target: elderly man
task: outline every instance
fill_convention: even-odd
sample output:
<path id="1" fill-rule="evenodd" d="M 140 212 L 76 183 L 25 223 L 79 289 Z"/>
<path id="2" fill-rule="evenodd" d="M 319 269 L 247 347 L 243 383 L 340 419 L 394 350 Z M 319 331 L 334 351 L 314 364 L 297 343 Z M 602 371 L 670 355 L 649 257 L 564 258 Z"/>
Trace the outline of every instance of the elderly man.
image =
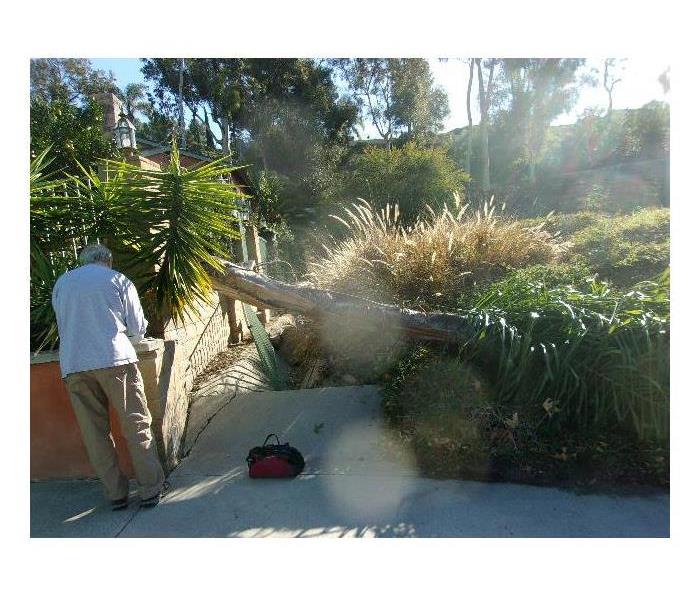
<path id="1" fill-rule="evenodd" d="M 141 496 L 141 505 L 147 507 L 157 505 L 165 491 L 164 475 L 150 427 L 151 421 L 136 353 L 128 336 L 137 341 L 143 339 L 147 325 L 135 287 L 129 279 L 112 269 L 112 253 L 105 246 L 99 244 L 86 247 L 80 255 L 81 266 L 60 276 L 53 289 L 52 302 L 56 315 L 60 340 L 59 354 L 61 370 L 91 463 L 102 483 L 115 511 L 128 506 L 129 482 L 120 469 L 110 428 L 108 408 L 110 403 L 117 414 L 132 460 Z"/>

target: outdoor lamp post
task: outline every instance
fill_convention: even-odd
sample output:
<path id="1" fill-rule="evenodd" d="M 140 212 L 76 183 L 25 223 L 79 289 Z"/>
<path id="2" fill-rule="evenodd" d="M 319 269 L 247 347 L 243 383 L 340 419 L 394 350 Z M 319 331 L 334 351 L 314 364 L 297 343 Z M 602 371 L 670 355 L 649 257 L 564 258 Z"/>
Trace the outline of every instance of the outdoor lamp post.
<path id="1" fill-rule="evenodd" d="M 136 148 L 135 129 L 134 125 L 129 121 L 126 115 L 122 112 L 119 116 L 119 120 L 114 128 L 115 136 L 115 141 L 118 148 L 125 149 L 130 149 L 134 150 Z"/>

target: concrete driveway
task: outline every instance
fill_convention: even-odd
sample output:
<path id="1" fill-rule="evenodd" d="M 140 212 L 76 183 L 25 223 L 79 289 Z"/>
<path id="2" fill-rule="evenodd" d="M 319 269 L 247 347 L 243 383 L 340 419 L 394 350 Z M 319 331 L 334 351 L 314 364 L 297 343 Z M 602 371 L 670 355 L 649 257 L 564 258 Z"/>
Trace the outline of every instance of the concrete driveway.
<path id="1" fill-rule="evenodd" d="M 581 495 L 557 489 L 507 484 L 428 479 L 417 476 L 412 453 L 384 430 L 378 391 L 372 386 L 349 387 L 240 394 L 229 403 L 219 402 L 219 411 L 202 432 L 189 455 L 169 477 L 173 489 L 157 508 L 140 510 L 136 497 L 126 512 L 110 513 L 96 481 L 40 482 L 31 483 L 31 536 L 36 537 L 307 537 L 318 536 L 343 537 L 665 537 L 669 535 L 669 498 L 667 494 L 641 497 L 597 495 Z M 295 480 L 249 480 L 244 460 L 250 447 L 261 444 L 268 433 L 274 432 L 300 449 L 308 462 L 304 473 Z"/>

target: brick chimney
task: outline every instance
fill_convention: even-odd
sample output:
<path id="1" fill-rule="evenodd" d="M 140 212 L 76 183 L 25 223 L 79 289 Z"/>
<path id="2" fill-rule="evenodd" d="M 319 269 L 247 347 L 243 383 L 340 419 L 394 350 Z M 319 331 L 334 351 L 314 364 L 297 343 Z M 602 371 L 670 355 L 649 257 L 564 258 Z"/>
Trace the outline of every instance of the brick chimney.
<path id="1" fill-rule="evenodd" d="M 115 128 L 119 119 L 119 115 L 124 111 L 123 105 L 117 96 L 110 92 L 104 92 L 95 95 L 95 99 L 101 106 L 103 110 L 103 131 L 110 139 L 113 137 Z"/>

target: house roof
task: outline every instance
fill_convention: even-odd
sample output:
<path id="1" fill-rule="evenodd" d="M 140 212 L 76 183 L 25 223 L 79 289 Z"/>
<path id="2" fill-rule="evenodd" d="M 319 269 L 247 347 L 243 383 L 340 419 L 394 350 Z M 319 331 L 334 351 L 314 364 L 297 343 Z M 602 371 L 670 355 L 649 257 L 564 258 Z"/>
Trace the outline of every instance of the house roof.
<path id="1" fill-rule="evenodd" d="M 162 154 L 170 155 L 171 147 L 168 145 L 137 135 L 136 139 L 137 143 L 138 153 L 143 157 L 148 158 Z M 246 188 L 246 193 L 252 196 L 253 190 L 250 178 L 247 172 L 243 169 L 236 169 L 232 173 L 238 184 Z M 211 157 L 189 150 L 178 149 L 181 156 L 186 156 L 198 161 L 209 162 L 215 160 Z"/>
<path id="2" fill-rule="evenodd" d="M 171 150 L 170 146 L 154 142 L 146 138 L 136 137 L 138 152 L 143 156 L 148 157 L 160 154 L 169 154 Z M 188 156 L 196 160 L 207 161 L 211 161 L 213 158 L 188 150 L 179 149 L 180 155 Z"/>

